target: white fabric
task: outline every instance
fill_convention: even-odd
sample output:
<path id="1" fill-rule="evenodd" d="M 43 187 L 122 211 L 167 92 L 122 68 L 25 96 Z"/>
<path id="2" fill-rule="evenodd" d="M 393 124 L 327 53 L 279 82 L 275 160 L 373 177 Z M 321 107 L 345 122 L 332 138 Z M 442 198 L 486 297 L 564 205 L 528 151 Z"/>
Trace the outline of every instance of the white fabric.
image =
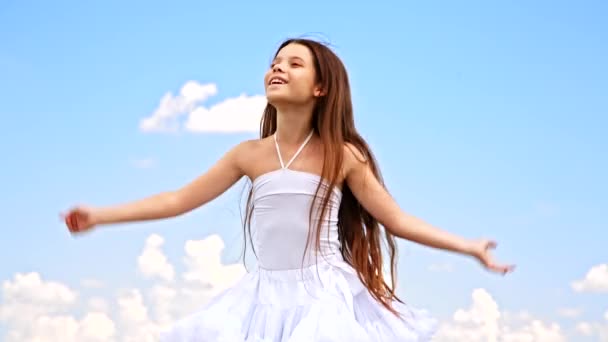
<path id="1" fill-rule="evenodd" d="M 260 267 L 267 269 L 294 269 L 310 265 L 323 256 L 340 255 L 337 226 L 338 213 L 341 197 L 341 192 L 337 188 L 332 193 L 326 218 L 322 222 L 322 233 L 320 237 L 320 247 L 318 251 L 314 248 L 316 234 L 310 233 L 310 247 L 306 248 L 306 243 L 310 229 L 316 229 L 318 222 L 318 213 L 315 209 L 310 222 L 310 206 L 319 180 L 319 176 L 309 173 L 287 169 L 281 169 L 264 174 L 255 179 L 253 183 L 253 193 L 252 237 L 253 243 Z M 308 252 L 303 263 L 305 248 Z M 319 206 L 322 198 L 318 198 L 317 202 Z M 327 187 L 323 187 L 320 195 Z"/>
<path id="2" fill-rule="evenodd" d="M 312 137 L 314 131 L 311 131 L 305 140 L 294 154 L 287 164 L 284 164 L 280 150 L 276 133 L 273 136 L 279 160 L 282 168 L 284 169 L 288 168 L 301 152 L 305 146 L 309 141 Z"/>
<path id="3" fill-rule="evenodd" d="M 338 188 L 333 191 L 329 205 L 329 211 L 322 221 L 322 228 L 320 249 L 315 251 L 315 235 L 311 234 L 309 246 L 304 255 L 309 229 L 316 228 L 316 216 L 313 211 L 313 225 L 309 226 L 310 209 L 315 190 L 320 183 L 325 191 L 326 184 L 319 175 L 287 168 L 309 140 L 310 135 L 285 167 L 282 162 L 278 142 L 276 146 L 283 168 L 260 175 L 253 183 L 252 239 L 260 267 L 255 271 L 247 274 L 233 287 L 220 294 L 196 313 L 177 322 L 161 339 L 166 342 L 206 341 L 223 342 L 336 342 L 340 341 L 359 342 L 430 341 L 438 323 L 426 311 L 414 309 L 396 302 L 393 306 L 402 314 L 400 319 L 386 309 L 370 295 L 357 276 L 355 270 L 343 260 L 339 250 L 338 232 L 337 228 L 338 212 L 342 194 Z"/>

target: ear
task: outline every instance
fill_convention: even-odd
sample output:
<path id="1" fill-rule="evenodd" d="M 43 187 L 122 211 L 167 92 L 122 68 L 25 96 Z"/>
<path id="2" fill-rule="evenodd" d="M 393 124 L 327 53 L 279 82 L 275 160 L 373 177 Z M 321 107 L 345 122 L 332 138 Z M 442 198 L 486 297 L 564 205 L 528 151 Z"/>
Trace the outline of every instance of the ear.
<path id="1" fill-rule="evenodd" d="M 313 92 L 315 97 L 321 97 L 326 95 L 326 93 L 320 86 L 316 86 L 314 92 Z"/>

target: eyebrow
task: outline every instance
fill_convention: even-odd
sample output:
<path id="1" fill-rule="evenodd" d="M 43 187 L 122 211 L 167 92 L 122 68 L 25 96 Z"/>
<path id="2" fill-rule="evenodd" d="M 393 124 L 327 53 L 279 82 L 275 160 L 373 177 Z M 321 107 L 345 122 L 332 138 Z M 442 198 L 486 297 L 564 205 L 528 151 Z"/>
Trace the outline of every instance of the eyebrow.
<path id="1" fill-rule="evenodd" d="M 298 60 L 302 62 L 304 62 L 304 61 L 301 57 L 295 56 L 288 56 L 287 59 L 290 60 Z M 272 62 L 276 62 L 282 59 L 282 57 L 275 57 Z"/>

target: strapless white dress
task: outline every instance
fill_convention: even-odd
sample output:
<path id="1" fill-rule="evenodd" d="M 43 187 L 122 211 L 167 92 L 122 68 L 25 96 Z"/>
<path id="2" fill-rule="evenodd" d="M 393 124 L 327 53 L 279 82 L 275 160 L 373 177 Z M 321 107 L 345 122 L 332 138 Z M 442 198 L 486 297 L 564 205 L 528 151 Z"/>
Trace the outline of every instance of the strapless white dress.
<path id="1" fill-rule="evenodd" d="M 218 295 L 197 312 L 176 322 L 169 331 L 162 334 L 161 340 L 165 342 L 335 342 L 357 342 L 430 341 L 437 328 L 437 322 L 427 311 L 418 309 L 396 302 L 393 307 L 402 314 L 400 319 L 373 298 L 358 278 L 354 269 L 344 261 L 339 250 L 338 229 L 338 210 L 342 195 L 339 189 L 332 191 L 329 214 L 323 219 L 320 249 L 314 250 L 314 237 L 305 255 L 305 247 L 309 229 L 309 214 L 314 193 L 322 177 L 315 174 L 293 170 L 287 168 L 301 150 L 301 147 L 285 167 L 277 146 L 282 168 L 259 176 L 253 182 L 252 238 L 257 258 L 258 268 L 244 276 L 237 284 Z"/>

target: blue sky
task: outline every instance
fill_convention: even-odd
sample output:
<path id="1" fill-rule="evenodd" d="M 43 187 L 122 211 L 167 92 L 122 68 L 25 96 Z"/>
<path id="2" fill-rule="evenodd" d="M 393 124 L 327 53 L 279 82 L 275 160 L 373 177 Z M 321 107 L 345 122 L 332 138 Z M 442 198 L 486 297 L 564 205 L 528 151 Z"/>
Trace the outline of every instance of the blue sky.
<path id="1" fill-rule="evenodd" d="M 16 274 L 36 272 L 47 282 L 56 282 L 77 292 L 84 303 L 89 296 L 104 297 L 110 304 L 106 314 L 116 323 L 112 305 L 116 291 L 125 288 L 146 288 L 152 280 L 142 278 L 136 263 L 151 233 L 164 237 L 163 254 L 181 273 L 185 242 L 218 234 L 226 244 L 222 261 L 232 264 L 240 252 L 239 185 L 213 203 L 183 217 L 167 221 L 109 227 L 82 238 L 71 238 L 57 217 L 61 211 L 76 203 L 99 205 L 119 203 L 178 187 L 208 169 L 231 145 L 255 136 L 255 132 L 195 132 L 183 128 L 176 132 L 148 132 L 140 129 L 140 122 L 154 113 L 165 93 L 177 94 L 188 81 L 217 86 L 217 93 L 199 105 L 209 108 L 240 96 L 263 95 L 262 77 L 277 45 L 286 37 L 308 35 L 330 42 L 349 69 L 358 127 L 377 155 L 389 189 L 404 209 L 442 228 L 468 237 L 489 236 L 498 240 L 497 258 L 518 264 L 517 271 L 505 278 L 489 274 L 466 258 L 401 242 L 400 289 L 407 301 L 430 310 L 445 323 L 445 330 L 467 333 L 452 317 L 459 310 L 473 310 L 475 288 L 489 294 L 501 312 L 528 313 L 550 328 L 555 322 L 567 340 L 595 341 L 608 331 L 608 265 L 605 209 L 608 205 L 608 139 L 605 133 L 608 122 L 608 31 L 606 2 L 527 1 L 495 2 L 364 2 L 347 7 L 333 3 L 251 2 L 123 2 L 8 1 L 0 3 L 0 82 L 2 130 L 0 150 L 4 158 L 0 172 L 4 235 L 0 243 L 0 280 L 6 283 L 2 306 L 20 310 L 6 288 L 17 283 Z M 0 314 L 0 333 L 6 333 L 20 324 L 5 311 L 5 319 Z M 532 320 L 524 317 L 522 322 L 499 321 L 499 325 L 526 329 Z M 76 304 L 69 314 L 80 318 L 86 304 Z M 580 292 L 572 288 L 575 281 L 584 281 Z M 584 278 L 594 268 L 594 277 Z"/>

